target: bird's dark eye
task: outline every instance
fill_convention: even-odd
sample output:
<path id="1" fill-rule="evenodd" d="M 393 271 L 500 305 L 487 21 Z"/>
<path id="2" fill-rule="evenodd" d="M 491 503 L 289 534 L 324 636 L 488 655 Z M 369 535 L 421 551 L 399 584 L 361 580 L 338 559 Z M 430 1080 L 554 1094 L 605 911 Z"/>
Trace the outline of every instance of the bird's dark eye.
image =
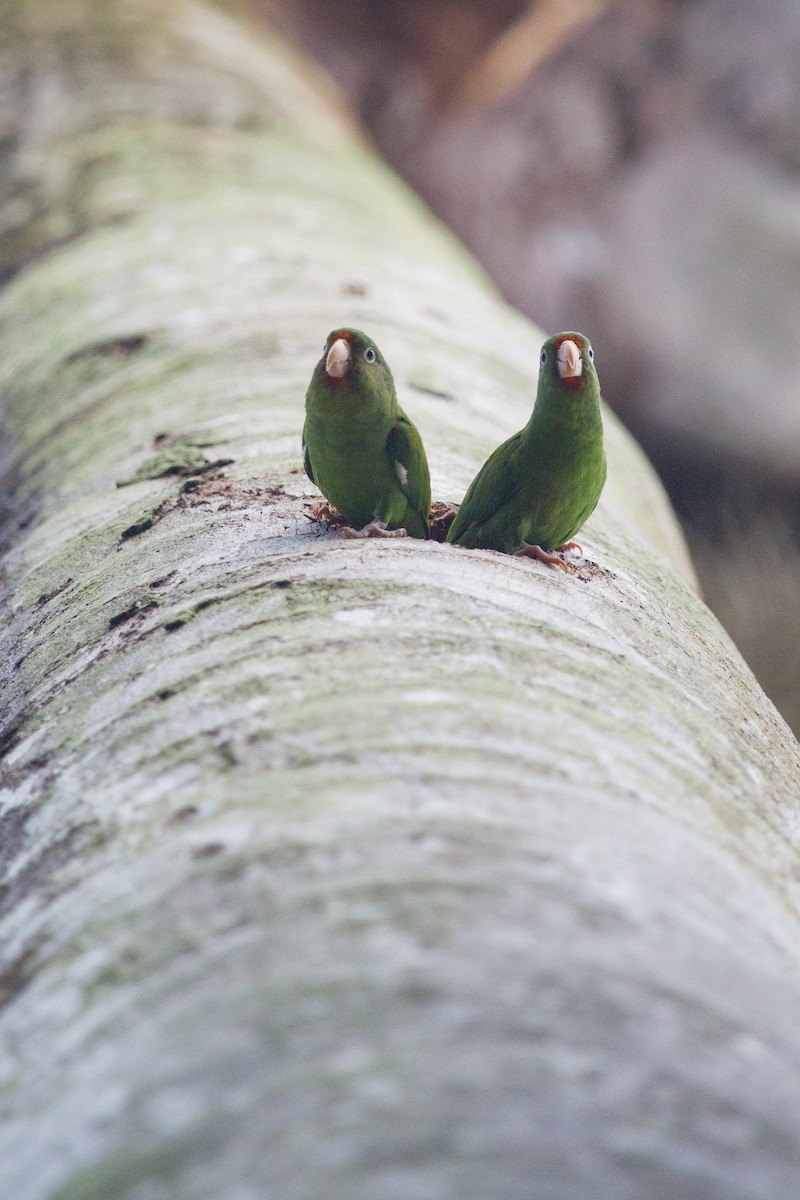
<path id="1" fill-rule="evenodd" d="M 543 349 L 540 356 L 540 364 L 545 365 L 547 361 L 547 351 Z"/>
<path id="2" fill-rule="evenodd" d="M 590 346 L 588 349 L 588 356 L 590 361 L 594 361 L 594 352 L 593 350 Z"/>
<path id="3" fill-rule="evenodd" d="M 327 356 L 328 351 L 328 347 L 327 342 L 326 342 L 323 347 L 323 354 Z"/>
<path id="4" fill-rule="evenodd" d="M 369 363 L 373 363 L 376 358 L 376 352 L 372 347 L 368 347 L 364 352 L 364 357 L 365 361 Z"/>

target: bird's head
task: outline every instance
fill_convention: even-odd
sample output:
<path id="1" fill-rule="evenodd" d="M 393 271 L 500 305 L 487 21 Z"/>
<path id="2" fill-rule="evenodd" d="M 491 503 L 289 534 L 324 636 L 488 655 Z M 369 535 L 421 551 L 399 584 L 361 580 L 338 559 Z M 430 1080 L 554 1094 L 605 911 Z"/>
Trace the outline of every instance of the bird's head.
<path id="1" fill-rule="evenodd" d="M 589 385 L 596 384 L 596 375 L 594 365 L 594 353 L 588 339 L 583 334 L 575 332 L 563 332 L 548 339 L 542 348 L 540 356 L 540 382 L 555 381 L 561 390 L 582 391 Z"/>
<path id="2" fill-rule="evenodd" d="M 331 389 L 343 388 L 348 391 L 364 389 L 368 390 L 381 385 L 389 374 L 387 366 L 375 343 L 363 332 L 349 327 L 332 330 L 325 342 L 322 357 L 317 367 L 317 373 L 324 384 Z"/>

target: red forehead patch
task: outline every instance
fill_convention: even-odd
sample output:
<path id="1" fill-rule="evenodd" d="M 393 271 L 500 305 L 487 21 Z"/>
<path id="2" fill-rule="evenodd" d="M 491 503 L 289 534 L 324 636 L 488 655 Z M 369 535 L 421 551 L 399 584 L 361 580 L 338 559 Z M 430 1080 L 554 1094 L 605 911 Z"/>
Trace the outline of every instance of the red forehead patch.
<path id="1" fill-rule="evenodd" d="M 578 347 L 582 349 L 583 340 L 582 336 L 576 333 L 565 333 L 553 339 L 553 346 L 557 349 L 566 341 L 573 341 Z"/>
<path id="2" fill-rule="evenodd" d="M 343 340 L 352 346 L 355 341 L 353 333 L 349 330 L 343 329 L 331 333 L 329 338 L 330 344 L 337 340 Z"/>

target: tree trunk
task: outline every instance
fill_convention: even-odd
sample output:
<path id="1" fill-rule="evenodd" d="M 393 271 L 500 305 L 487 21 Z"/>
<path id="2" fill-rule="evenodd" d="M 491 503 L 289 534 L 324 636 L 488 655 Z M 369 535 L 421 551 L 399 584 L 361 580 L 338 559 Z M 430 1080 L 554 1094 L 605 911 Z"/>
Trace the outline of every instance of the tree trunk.
<path id="1" fill-rule="evenodd" d="M 270 33 L 231 11 L 187 0 L 19 0 L 1 8 L 4 244 L 0 344 L 7 495 L 3 669 L 0 1144 L 4 1193 L 16 1200 L 517 1198 L 778 1197 L 795 1193 L 800 1165 L 798 746 L 697 594 L 680 537 L 650 467 L 611 416 L 606 416 L 610 483 L 584 538 L 588 562 L 572 577 L 512 557 L 411 540 L 348 542 L 306 518 L 304 506 L 318 497 L 299 467 L 303 393 L 329 328 L 352 323 L 376 336 L 429 450 L 435 499 L 457 500 L 490 448 L 528 419 L 542 335 L 501 303 L 461 249 L 369 152 L 321 80 Z"/>

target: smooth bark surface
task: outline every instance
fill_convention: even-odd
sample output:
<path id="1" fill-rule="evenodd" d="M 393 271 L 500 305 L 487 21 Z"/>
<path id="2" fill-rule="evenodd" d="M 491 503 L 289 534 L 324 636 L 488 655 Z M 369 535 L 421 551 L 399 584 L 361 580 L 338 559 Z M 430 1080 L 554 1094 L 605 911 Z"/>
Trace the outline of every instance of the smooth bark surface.
<path id="1" fill-rule="evenodd" d="M 3 576 L 8 616 L 2 648 L 0 1151 L 4 1189 L 17 1200 L 237 1200 L 652 1197 L 774 1198 L 793 1194 L 800 1169 L 799 748 L 702 602 L 662 492 L 636 447 L 608 417 L 609 486 L 583 540 L 588 560 L 573 577 L 513 558 L 414 540 L 347 542 L 307 519 L 303 506 L 316 497 L 298 463 L 303 394 L 328 329 L 352 322 L 377 338 L 428 448 L 435 499 L 458 500 L 488 450 L 528 419 L 541 335 L 501 303 L 463 252 L 362 144 L 320 81 L 270 36 L 209 5 L 34 1 L 3 5 L 5 289 L 0 300 L 0 357 L 8 510 Z"/>

